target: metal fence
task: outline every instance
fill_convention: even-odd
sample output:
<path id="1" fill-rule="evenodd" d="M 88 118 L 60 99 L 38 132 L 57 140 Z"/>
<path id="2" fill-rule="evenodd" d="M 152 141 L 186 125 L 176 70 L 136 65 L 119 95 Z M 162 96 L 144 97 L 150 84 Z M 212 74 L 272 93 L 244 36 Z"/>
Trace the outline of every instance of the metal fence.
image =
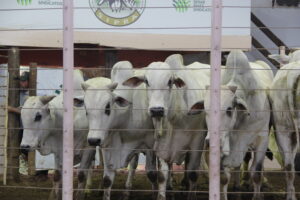
<path id="1" fill-rule="evenodd" d="M 282 199 L 276 195 L 281 194 L 287 195 L 289 199 L 294 199 L 294 195 L 300 194 L 289 184 L 294 184 L 295 174 L 294 161 L 288 161 L 288 159 L 294 159 L 297 150 L 299 145 L 298 124 L 298 112 L 299 108 L 297 108 L 298 98 L 298 75 L 295 79 L 291 74 L 291 78 L 296 81 L 291 83 L 292 89 L 285 85 L 278 89 L 275 80 L 281 79 L 277 75 L 278 71 L 283 72 L 284 77 L 284 71 L 290 72 L 291 71 L 295 71 L 295 75 L 300 69 L 296 66 L 300 66 L 299 62 L 300 58 L 298 60 L 294 60 L 296 67 L 283 67 L 279 70 L 273 68 L 266 68 L 254 67 L 249 70 L 250 71 L 254 70 L 257 75 L 260 71 L 264 71 L 268 70 L 274 72 L 275 79 L 273 79 L 273 86 L 271 84 L 264 88 L 253 88 L 249 82 L 249 88 L 241 88 L 235 85 L 235 90 L 230 87 L 226 88 L 222 87 L 222 70 L 234 70 L 239 69 L 238 61 L 234 63 L 234 66 L 221 67 L 222 55 L 222 48 L 221 44 L 222 34 L 222 30 L 229 28 L 242 28 L 240 27 L 226 27 L 222 26 L 222 11 L 224 7 L 231 7 L 240 8 L 240 6 L 234 6 L 222 5 L 222 0 L 212 0 L 212 6 L 210 6 L 212 12 L 211 31 L 211 49 L 204 49 L 210 52 L 210 66 L 199 69 L 193 68 L 189 68 L 190 71 L 194 70 L 197 71 L 204 71 L 210 70 L 210 88 L 191 88 L 187 89 L 185 88 L 175 89 L 178 91 L 207 91 L 206 95 L 210 95 L 210 108 L 205 110 L 207 115 L 209 112 L 209 118 L 206 122 L 211 125 L 208 128 L 209 136 L 209 149 L 174 149 L 174 151 L 182 152 L 186 153 L 185 158 L 181 160 L 181 165 L 184 160 L 186 164 L 190 158 L 192 152 L 201 152 L 205 153 L 209 152 L 209 168 L 186 169 L 188 168 L 178 170 L 169 168 L 170 166 L 163 165 L 164 156 L 160 156 L 160 163 L 156 163 L 156 168 L 148 170 L 147 172 L 158 172 L 158 185 L 165 181 L 159 180 L 167 176 L 167 171 L 172 171 L 173 173 L 184 174 L 189 174 L 188 179 L 197 181 L 197 174 L 201 173 L 205 174 L 209 171 L 209 189 L 200 187 L 199 185 L 191 190 L 185 188 L 181 190 L 177 189 L 172 190 L 166 189 L 167 194 L 191 193 L 199 195 L 206 194 L 210 194 L 200 198 L 207 198 L 217 200 L 221 198 L 222 194 L 224 194 L 224 185 L 227 185 L 228 177 L 230 178 L 230 172 L 234 175 L 241 173 L 241 162 L 239 166 L 229 171 L 229 169 L 234 167 L 224 167 L 224 161 L 225 157 L 232 153 L 243 152 L 243 155 L 247 157 L 241 160 L 246 160 L 250 157 L 248 151 L 255 153 L 265 153 L 267 149 L 255 149 L 254 142 L 247 146 L 246 150 L 230 150 L 226 152 L 222 134 L 229 132 L 233 134 L 247 134 L 247 132 L 259 132 L 255 128 L 256 123 L 265 120 L 257 113 L 268 113 L 275 117 L 274 121 L 270 121 L 271 126 L 272 124 L 276 136 L 277 142 L 281 139 L 289 140 L 291 148 L 287 147 L 290 151 L 283 150 L 284 143 L 277 150 L 272 150 L 274 157 L 281 152 L 282 170 L 264 170 L 264 167 L 259 164 L 253 165 L 257 168 L 253 169 L 245 168 L 243 173 L 247 174 L 248 173 L 252 174 L 252 179 L 254 183 L 254 187 L 260 187 L 263 179 L 261 172 L 266 172 L 271 174 L 280 173 L 285 173 L 288 181 L 287 186 L 288 190 L 275 186 L 273 190 L 261 191 L 260 188 L 254 188 L 255 192 L 260 190 L 260 194 L 275 196 L 274 198 Z M 74 192 L 83 191 L 84 187 L 73 186 L 75 182 L 82 182 L 82 179 L 86 180 L 85 172 L 90 170 L 90 167 L 79 167 L 77 171 L 84 173 L 78 175 L 78 177 L 73 179 L 74 175 L 74 155 L 76 151 L 90 151 L 96 149 L 93 147 L 76 147 L 77 144 L 74 143 L 74 131 L 109 131 L 111 134 L 125 132 L 135 132 L 154 133 L 153 137 L 157 137 L 157 131 L 167 131 L 171 130 L 165 127 L 141 128 L 113 128 L 108 130 L 104 127 L 103 129 L 97 129 L 75 128 L 75 122 L 74 117 L 75 112 L 94 110 L 105 112 L 112 112 L 110 106 L 103 109 L 95 107 L 87 109 L 84 105 L 79 106 L 79 108 L 73 109 L 76 103 L 82 104 L 82 99 L 76 99 L 74 103 L 74 92 L 75 93 L 82 90 L 75 87 L 73 82 L 74 76 L 74 51 L 82 50 L 93 51 L 97 51 L 101 50 L 108 51 L 125 51 L 137 50 L 125 48 L 121 49 L 114 49 L 106 47 L 90 48 L 74 48 L 73 37 L 73 33 L 74 29 L 73 24 L 73 12 L 85 8 L 75 7 L 74 9 L 72 0 L 64 0 L 63 7 L 58 9 L 63 9 L 63 34 L 64 42 L 62 50 L 63 52 L 63 74 L 63 89 L 59 88 L 45 88 L 40 90 L 56 90 L 64 93 L 63 98 L 63 107 L 55 109 L 58 110 L 63 111 L 63 120 L 62 127 L 56 127 L 53 125 L 46 129 L 33 127 L 28 127 L 24 128 L 20 126 L 1 126 L 1 133 L 7 131 L 6 139 L 1 139 L 4 136 L 0 135 L 0 141 L 4 141 L 3 145 L 0 143 L 0 162 L 3 156 L 6 151 L 20 151 L 20 144 L 17 144 L 15 140 L 14 146 L 6 146 L 5 144 L 7 141 L 18 137 L 18 131 L 22 129 L 33 131 L 55 131 L 63 133 L 62 141 L 62 146 L 57 146 L 57 155 L 62 154 L 63 160 L 62 166 L 58 166 L 59 170 L 55 167 L 54 179 L 58 179 L 62 178 L 62 183 L 54 180 L 55 184 L 54 185 L 61 193 L 63 199 L 68 200 L 73 199 Z M 222 108 L 225 100 L 221 98 L 222 92 L 230 90 L 234 93 L 237 91 L 245 91 L 252 94 L 267 91 L 268 95 L 276 97 L 287 95 L 286 93 L 290 92 L 293 96 L 292 97 L 288 96 L 289 100 L 285 101 L 287 99 L 279 100 L 270 100 L 270 107 L 267 106 L 262 109 L 261 107 L 252 108 L 249 112 L 249 116 L 253 115 L 257 115 L 257 122 L 250 122 L 255 125 L 252 126 L 254 130 L 246 130 L 242 128 L 230 127 L 233 129 L 223 129 L 222 122 L 224 123 L 224 116 L 231 117 L 233 116 L 235 112 L 243 112 L 248 109 L 244 102 L 235 102 L 236 104 L 229 108 Z M 164 191 L 160 187 L 144 189 L 137 189 L 129 185 L 126 189 L 111 187 L 113 180 L 107 179 L 105 175 L 103 178 L 103 184 L 101 188 L 94 188 L 89 191 L 100 191 L 105 193 L 108 190 L 112 192 L 131 192 L 131 197 L 139 193 L 159 193 Z M 117 152 L 120 156 L 120 163 L 122 159 L 122 153 L 125 152 L 130 151 L 131 153 L 142 152 L 170 151 L 170 149 L 164 149 L 165 146 L 158 148 L 149 148 L 139 147 L 131 148 L 121 147 L 114 145 L 107 147 L 101 147 L 103 153 L 107 153 L 105 158 L 101 157 L 101 162 L 106 162 L 110 159 L 108 155 L 116 155 L 110 152 Z M 15 184 L 11 182 L 6 183 L 6 178 L 4 175 L 4 184 L 0 186 L 0 195 L 12 190 L 7 189 L 20 190 L 30 190 L 38 194 L 39 193 L 44 190 L 51 191 L 53 187 L 37 185 L 35 186 L 30 185 Z M 9 77 L 16 78 L 20 76 L 19 67 L 20 63 L 15 63 L 9 62 L 8 66 L 1 66 L 1 78 L 5 78 L 7 81 L 7 72 L 9 72 Z M 252 22 L 259 26 L 244 27 L 252 30 L 261 30 L 266 34 L 271 35 L 268 31 L 276 29 L 291 30 L 297 31 L 300 27 L 297 27 L 288 25 L 284 27 L 278 26 L 265 26 L 264 24 Z M 267 48 L 256 42 L 253 45 L 253 51 L 261 50 L 262 54 L 268 53 L 279 50 L 278 44 L 283 44 L 280 42 L 274 33 L 270 41 L 278 41 L 274 45 Z M 202 129 L 187 129 L 183 126 L 182 129 L 171 129 L 175 132 L 182 132 L 182 134 L 194 133 L 195 132 L 202 134 L 207 132 L 207 127 L 203 127 Z M 19 92 L 20 88 L 16 85 L 10 86 L 8 90 L 5 84 L 0 86 L 1 93 L 1 97 L 6 98 L 6 91 L 9 95 L 11 91 Z M 16 173 L 16 169 L 18 171 L 19 167 L 18 163 L 6 163 L 3 168 L 4 172 L 9 171 L 9 173 Z M 54 51 L 59 49 L 51 48 L 37 48 L 33 49 L 29 48 L 20 48 L 21 53 L 27 51 Z M 293 126 L 293 128 L 288 128 L 281 124 L 276 120 L 276 113 L 281 113 L 281 115 L 286 117 L 287 126 Z M 257 195 L 250 189 L 247 191 L 232 191 L 230 187 L 228 194 L 233 195 L 246 195 L 250 194 Z M 92 70 L 102 70 L 107 76 L 107 71 L 111 70 L 110 66 L 101 68 L 90 68 L 82 69 L 87 71 Z M 5 52 L 14 51 L 10 48 L 5 47 L 0 50 L 1 55 L 3 52 L 3 57 L 7 58 L 11 54 Z M 1 106 L 2 111 L 0 117 L 7 117 L 7 104 L 11 105 L 8 98 L 6 106 Z M 110 170 L 106 166 L 103 168 L 93 168 L 94 175 L 99 172 L 103 173 L 105 170 Z M 299 46 L 300 41 L 295 41 L 294 45 L 287 45 L 287 50 L 289 51 Z M 258 7 L 251 6 L 252 9 L 265 9 L 263 10 L 274 9 L 271 5 L 267 7 L 262 6 Z M 146 89 L 153 91 L 157 90 L 162 91 L 169 91 L 172 87 L 168 88 L 156 88 Z M 31 66 L 31 70 L 42 70 L 49 71 L 52 69 L 44 68 L 40 68 L 36 66 Z M 177 112 L 189 112 L 189 107 L 185 110 L 180 108 L 181 109 L 170 109 L 170 111 Z M 158 27 L 145 27 L 140 30 L 155 29 L 161 29 Z M 143 111 L 149 109 L 141 108 L 131 108 L 135 111 Z M 37 110 L 33 107 L 23 107 L 22 110 Z M 39 109 L 40 114 L 49 108 L 48 107 L 43 107 Z M 235 135 L 228 145 L 232 145 L 232 143 L 237 141 Z M 187 69 L 173 68 L 174 71 L 187 71 Z M 285 102 L 289 102 L 289 106 L 284 106 L 280 107 L 280 103 L 284 104 Z M 260 131 L 261 137 L 264 137 L 266 130 Z M 240 103 L 243 107 L 232 108 L 232 107 Z M 120 91 L 132 91 L 132 89 L 117 89 Z M 41 120 L 38 115 L 36 115 L 34 121 L 38 121 Z M 6 30 L 0 30 L 1 31 L 18 31 L 18 29 L 11 30 L 10 28 Z M 199 108 L 196 108 L 196 111 L 204 111 L 203 107 Z M 41 150 L 41 143 L 34 149 Z M 150 68 L 146 70 L 155 70 L 164 71 L 164 69 L 152 69 Z M 135 172 L 131 169 L 128 169 L 128 174 Z M 126 110 L 123 108 L 114 108 L 114 110 Z M 252 162 L 258 162 L 255 155 Z M 9 80 L 17 84 L 19 80 Z M 7 12 L 10 10 L 2 10 L 0 8 L 0 12 Z M 299 182 L 295 180 L 296 190 Z M 107 88 L 101 88 L 103 89 L 98 89 L 98 91 L 107 90 Z M 281 58 L 286 58 L 283 54 L 281 50 Z M 202 28 L 200 27 L 189 27 L 192 29 Z M 175 29 L 181 29 L 181 27 L 172 27 Z M 29 88 L 29 91 L 37 89 L 35 88 Z M 262 102 L 251 102 L 254 104 L 258 104 Z M 13 120 L 18 121 L 19 119 L 7 118 Z M 230 49 L 226 49 L 226 51 L 231 50 L 235 50 L 235 48 Z M 277 129 L 281 126 L 285 127 L 282 129 Z M 205 159 L 202 155 L 203 159 L 200 162 L 204 162 Z M 254 177 L 255 172 L 260 172 Z M 145 84 L 150 84 L 144 80 L 143 80 Z M 76 196 L 79 200 L 82 196 Z M 155 49 L 158 50 L 169 50 L 167 49 Z M 83 140 L 87 140 L 87 138 L 80 138 Z M 185 100 L 190 97 L 189 96 L 184 98 Z M 294 107 L 289 107 L 293 103 Z M 245 140 L 250 139 L 245 136 Z M 62 172 L 57 174 L 57 170 Z M 28 1 L 19 1 L 25 3 Z M 267 101 L 273 98 L 269 97 Z M 237 120 L 246 120 L 242 118 Z M 270 184 L 276 185 L 276 182 Z M 93 92 L 97 92 L 95 88 Z M 292 121 L 288 121 L 291 117 Z M 271 132 L 271 128 L 267 130 Z M 283 134 L 282 138 L 279 134 Z M 196 172 L 195 174 L 188 172 Z M 107 200 L 110 196 L 106 196 Z M 8 154 L 12 155 L 17 153 Z M 13 143 L 9 143 L 9 145 L 13 144 Z M 281 92 L 287 92 L 285 93 L 280 93 Z M 286 77 L 289 76 L 285 74 Z"/>

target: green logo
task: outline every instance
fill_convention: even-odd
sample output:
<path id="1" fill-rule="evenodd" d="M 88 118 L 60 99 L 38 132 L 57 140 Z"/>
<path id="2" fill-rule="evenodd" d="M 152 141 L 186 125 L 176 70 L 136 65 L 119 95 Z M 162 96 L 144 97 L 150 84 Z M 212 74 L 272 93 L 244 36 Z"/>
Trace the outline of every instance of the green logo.
<path id="1" fill-rule="evenodd" d="M 186 12 L 190 6 L 191 2 L 190 0 L 173 0 L 173 6 L 175 7 L 176 11 L 181 12 Z"/>
<path id="2" fill-rule="evenodd" d="M 20 5 L 28 5 L 32 3 L 32 0 L 17 0 L 17 3 Z"/>

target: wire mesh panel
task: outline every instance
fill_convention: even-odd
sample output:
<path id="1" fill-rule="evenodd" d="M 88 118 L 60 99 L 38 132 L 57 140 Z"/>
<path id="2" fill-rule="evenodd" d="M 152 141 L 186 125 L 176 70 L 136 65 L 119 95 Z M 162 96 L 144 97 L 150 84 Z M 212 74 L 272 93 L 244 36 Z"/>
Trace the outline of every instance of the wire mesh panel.
<path id="1" fill-rule="evenodd" d="M 104 0 L 74 1 L 74 29 L 62 25 L 63 11 L 71 8 L 63 5 L 63 1 L 36 1 L 22 0 L 14 1 L 6 0 L 0 10 L 0 33 L 0 70 L 0 100 L 16 94 L 17 105 L 12 106 L 13 100 L 1 103 L 0 126 L 0 174 L 4 184 L 0 184 L 0 198 L 6 199 L 59 199 L 64 192 L 76 199 L 163 199 L 171 197 L 175 199 L 220 199 L 244 198 L 249 199 L 295 199 L 299 197 L 298 160 L 299 133 L 298 129 L 299 61 L 299 1 L 225 0 L 219 5 L 207 0 L 173 0 L 168 1 L 134 0 Z M 63 126 L 64 119 L 63 114 L 71 110 L 62 95 L 70 92 L 64 83 L 63 52 L 72 51 L 72 47 L 63 47 L 62 31 L 74 31 L 74 61 L 73 77 L 69 81 L 74 88 L 73 95 L 67 95 L 73 104 L 73 117 L 67 118 L 75 125 Z M 63 168 L 65 149 L 62 138 L 67 128 L 74 135 L 73 155 L 66 158 L 74 162 L 74 167 Z M 222 25 L 210 24 L 214 9 L 222 12 Z M 13 50 L 19 53 L 20 64 L 7 64 Z M 32 70 L 37 72 L 35 84 L 26 85 Z M 7 111 L 17 122 L 6 127 L 4 119 L 8 116 Z M 14 84 L 7 88 L 7 83 L 3 82 L 9 74 L 13 75 L 10 79 Z M 221 41 L 212 39 L 217 31 L 222 32 Z M 216 157 L 208 156 L 213 149 L 222 155 Z M 212 75 L 220 69 L 220 77 L 213 81 Z M 215 135 L 221 139 L 215 143 L 209 142 Z M 24 98 L 31 91 L 36 91 L 36 96 Z M 213 115 L 220 115 L 221 121 L 211 119 Z M 211 94 L 219 94 L 221 98 L 212 99 Z M 27 156 L 29 150 L 35 152 L 34 156 Z M 69 183 L 61 183 L 69 175 Z M 215 63 L 222 61 L 221 70 Z M 2 136 L 7 130 L 8 136 L 7 140 Z M 218 105 L 214 109 L 210 107 L 214 102 Z M 9 161 L 5 166 L 5 155 Z"/>

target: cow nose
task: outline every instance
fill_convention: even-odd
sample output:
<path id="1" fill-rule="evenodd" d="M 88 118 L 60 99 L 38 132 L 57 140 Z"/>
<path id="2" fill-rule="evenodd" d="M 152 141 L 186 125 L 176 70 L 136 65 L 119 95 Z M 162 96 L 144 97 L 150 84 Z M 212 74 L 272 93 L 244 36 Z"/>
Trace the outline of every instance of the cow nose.
<path id="1" fill-rule="evenodd" d="M 89 145 L 94 146 L 100 146 L 100 144 L 101 140 L 97 138 L 89 138 L 88 141 Z"/>
<path id="2" fill-rule="evenodd" d="M 153 107 L 149 109 L 151 110 L 150 111 L 151 117 L 163 117 L 164 115 L 164 108 L 162 107 Z"/>
<path id="3" fill-rule="evenodd" d="M 20 149 L 21 153 L 27 155 L 30 149 L 30 146 L 28 145 L 21 145 Z"/>

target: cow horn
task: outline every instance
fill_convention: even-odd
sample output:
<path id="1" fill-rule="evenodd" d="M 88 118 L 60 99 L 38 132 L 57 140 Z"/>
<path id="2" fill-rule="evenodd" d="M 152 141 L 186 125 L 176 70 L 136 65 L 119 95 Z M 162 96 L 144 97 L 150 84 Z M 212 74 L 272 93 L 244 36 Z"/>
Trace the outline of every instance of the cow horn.
<path id="1" fill-rule="evenodd" d="M 85 83 L 81 83 L 81 86 L 84 91 L 85 91 L 91 86 L 89 84 L 84 82 Z"/>
<path id="2" fill-rule="evenodd" d="M 57 97 L 54 95 L 50 95 L 52 96 L 42 96 L 40 97 L 40 101 L 45 105 L 51 101 L 54 97 Z"/>
<path id="3" fill-rule="evenodd" d="M 115 82 L 113 83 L 112 83 L 106 86 L 109 90 L 113 91 L 115 88 L 116 90 L 116 88 L 118 85 L 119 84 Z"/>

